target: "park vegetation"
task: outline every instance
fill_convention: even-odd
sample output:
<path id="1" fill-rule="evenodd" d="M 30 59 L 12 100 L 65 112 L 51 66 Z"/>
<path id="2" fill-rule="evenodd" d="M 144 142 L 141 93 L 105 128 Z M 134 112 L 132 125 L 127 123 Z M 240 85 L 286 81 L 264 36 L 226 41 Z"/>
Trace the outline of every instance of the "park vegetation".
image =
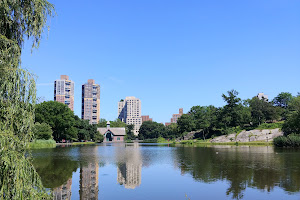
<path id="1" fill-rule="evenodd" d="M 80 141 L 88 141 L 103 142 L 103 137 L 97 130 L 97 125 L 89 124 L 89 121 L 81 119 L 77 116 L 74 113 L 68 106 L 62 103 L 54 101 L 48 101 L 36 105 L 35 119 L 36 123 L 35 122 L 34 130 L 38 128 L 38 131 L 36 131 L 35 138 L 48 140 L 53 138 L 56 142 L 69 141 L 67 142 Z M 49 135 L 51 131 L 53 135 Z M 42 134 L 44 138 L 40 138 Z M 48 128 L 48 131 L 45 130 Z"/>
<path id="2" fill-rule="evenodd" d="M 177 124 L 172 124 L 168 126 L 155 122 L 145 121 L 140 128 L 139 139 L 150 139 L 162 137 L 164 138 L 171 139 L 176 138 L 181 139 L 191 131 L 196 131 L 195 137 L 205 141 L 205 140 L 216 136 L 234 133 L 238 133 L 243 130 L 260 129 L 268 129 L 279 128 L 283 130 L 286 136 L 290 134 L 297 134 L 291 138 L 297 137 L 300 133 L 300 96 L 292 96 L 292 94 L 287 92 L 283 92 L 277 95 L 272 101 L 262 98 L 254 97 L 250 99 L 242 100 L 238 96 L 239 92 L 232 90 L 221 96 L 226 104 L 222 107 L 216 107 L 212 105 L 206 106 L 193 106 L 187 114 L 184 114 L 178 119 Z"/>
<path id="3" fill-rule="evenodd" d="M 25 39 L 31 40 L 33 49 L 39 46 L 41 37 L 49 17 L 53 16 L 54 10 L 54 6 L 45 0 L 4 0 L 0 2 L 0 109 L 0 199 L 18 200 L 27 199 L 52 199 L 51 195 L 45 190 L 41 181 L 40 177 L 33 166 L 30 151 L 28 151 L 29 144 L 33 139 L 33 135 L 32 128 L 34 124 L 36 95 L 35 76 L 27 71 L 21 68 L 21 54 Z"/>

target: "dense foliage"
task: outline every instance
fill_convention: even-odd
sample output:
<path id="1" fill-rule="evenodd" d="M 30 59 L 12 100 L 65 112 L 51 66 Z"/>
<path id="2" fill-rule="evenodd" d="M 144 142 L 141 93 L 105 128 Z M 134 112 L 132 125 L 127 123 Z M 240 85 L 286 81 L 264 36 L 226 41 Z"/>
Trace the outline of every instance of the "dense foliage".
<path id="1" fill-rule="evenodd" d="M 244 129 L 248 130 L 255 129 L 259 129 L 282 128 L 287 135 L 293 133 L 300 134 L 300 97 L 293 97 L 290 93 L 282 92 L 271 101 L 267 99 L 255 97 L 242 101 L 238 96 L 239 92 L 232 90 L 222 95 L 225 105 L 218 108 L 212 105 L 208 106 L 193 106 L 187 114 L 184 114 L 178 119 L 177 124 L 172 124 L 166 127 L 161 124 L 154 122 L 144 122 L 141 127 L 139 137 L 141 139 L 151 139 L 160 137 L 167 138 L 174 138 L 181 137 L 192 131 L 196 131 L 195 137 L 200 137 L 205 140 L 205 139 L 216 136 L 233 133 L 239 133 Z"/>
<path id="2" fill-rule="evenodd" d="M 139 130 L 139 133 L 138 138 L 141 139 L 149 139 L 162 137 L 165 138 L 172 139 L 178 136 L 179 130 L 178 132 L 177 124 L 172 124 L 169 126 L 165 127 L 163 124 L 155 122 L 149 121 L 144 121 Z"/>
<path id="3" fill-rule="evenodd" d="M 91 125 L 88 120 L 82 120 L 72 112 L 68 106 L 62 103 L 54 101 L 49 101 L 41 103 L 36 106 L 36 113 L 35 117 L 36 122 L 43 123 L 48 123 L 51 127 L 53 131 L 53 138 L 57 141 L 67 140 L 70 141 L 79 141 L 94 140 L 101 141 L 101 136 L 99 136 L 96 125 Z"/>
<path id="4" fill-rule="evenodd" d="M 275 146 L 280 147 L 300 147 L 300 135 L 295 134 L 291 134 L 287 136 L 280 136 L 276 138 L 274 138 L 273 142 Z"/>
<path id="5" fill-rule="evenodd" d="M 48 140 L 52 138 L 53 130 L 52 132 L 51 126 L 46 123 L 42 123 L 36 122 L 33 127 L 32 131 L 35 139 L 41 139 Z"/>
<path id="6" fill-rule="evenodd" d="M 47 18 L 52 15 L 54 6 L 45 0 L 2 0 L 0 3 L 0 109 L 0 199 L 49 199 L 51 198 L 46 192 L 37 173 L 31 163 L 31 158 L 30 153 L 25 151 L 33 137 L 32 130 L 34 119 L 34 112 L 36 92 L 34 76 L 20 68 L 21 58 L 21 50 L 24 43 L 24 37 L 32 40 L 33 47 L 38 47 L 43 29 L 47 22 Z"/>
<path id="7" fill-rule="evenodd" d="M 110 127 L 125 127 L 125 128 L 127 127 L 126 123 L 123 122 L 119 119 L 114 120 L 116 121 L 110 121 Z M 98 127 L 107 127 L 107 120 L 106 120 L 102 118 L 101 118 L 98 123 L 97 126 Z"/>

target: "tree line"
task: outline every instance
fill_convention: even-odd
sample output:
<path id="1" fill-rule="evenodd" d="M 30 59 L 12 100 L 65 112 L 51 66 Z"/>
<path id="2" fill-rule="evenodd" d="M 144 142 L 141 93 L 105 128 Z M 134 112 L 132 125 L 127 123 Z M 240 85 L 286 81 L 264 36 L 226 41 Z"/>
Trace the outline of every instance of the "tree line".
<path id="1" fill-rule="evenodd" d="M 216 107 L 212 105 L 206 106 L 193 106 L 187 114 L 184 114 L 178 119 L 177 124 L 172 124 L 166 127 L 162 124 L 155 122 L 144 122 L 141 127 L 140 130 L 139 138 L 146 138 L 144 139 L 162 137 L 171 139 L 183 136 L 189 132 L 196 131 L 199 133 L 197 136 L 205 139 L 220 135 L 240 132 L 245 129 L 248 130 L 254 129 L 267 123 L 272 124 L 274 128 L 281 127 L 286 135 L 293 133 L 300 134 L 300 96 L 294 96 L 290 93 L 286 92 L 282 92 L 275 97 L 272 101 L 262 98 L 254 97 L 250 99 L 243 100 L 237 96 L 240 94 L 235 90 L 227 91 L 227 94 L 222 94 L 222 98 L 226 104 L 222 107 Z M 275 123 L 280 121 L 284 123 Z"/>
<path id="2" fill-rule="evenodd" d="M 54 101 L 47 101 L 36 105 L 35 116 L 35 123 L 33 129 L 35 139 L 45 139 L 43 140 L 53 139 L 58 142 L 65 141 L 88 141 L 92 140 L 98 142 L 102 142 L 104 138 L 102 134 L 97 131 L 97 127 L 107 127 L 107 120 L 101 118 L 97 124 L 89 124 L 89 121 L 81 119 L 66 105 L 62 103 Z M 110 121 L 110 127 L 125 127 L 126 131 L 126 139 L 131 139 L 131 140 L 136 138 L 133 133 L 134 125 L 128 125 L 120 120 L 119 118 L 114 121 Z"/>
<path id="3" fill-rule="evenodd" d="M 103 142 L 103 137 L 97 130 L 97 125 L 89 124 L 89 121 L 81 119 L 66 105 L 62 103 L 54 101 L 48 101 L 36 105 L 35 116 L 35 124 L 33 128 L 33 131 L 36 139 L 49 139 L 53 138 L 55 141 L 59 142 L 64 140 L 69 141 L 81 141 L 92 140 L 98 142 Z"/>

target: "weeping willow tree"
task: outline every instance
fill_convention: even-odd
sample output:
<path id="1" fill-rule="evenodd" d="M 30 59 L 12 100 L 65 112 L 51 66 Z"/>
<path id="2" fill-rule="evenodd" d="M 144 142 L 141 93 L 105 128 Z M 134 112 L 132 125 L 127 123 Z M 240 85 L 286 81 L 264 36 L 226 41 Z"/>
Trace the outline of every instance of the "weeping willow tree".
<path id="1" fill-rule="evenodd" d="M 49 17 L 53 16 L 54 8 L 52 4 L 45 0 L 0 0 L 0 199 L 52 199 L 43 187 L 39 176 L 32 165 L 30 153 L 27 149 L 30 141 L 32 140 L 32 133 L 31 129 L 34 121 L 34 110 L 36 98 L 35 76 L 20 67 L 21 63 L 21 53 L 24 41 L 28 39 L 32 41 L 32 48 L 38 48 L 44 28 L 47 27 L 47 21 Z"/>

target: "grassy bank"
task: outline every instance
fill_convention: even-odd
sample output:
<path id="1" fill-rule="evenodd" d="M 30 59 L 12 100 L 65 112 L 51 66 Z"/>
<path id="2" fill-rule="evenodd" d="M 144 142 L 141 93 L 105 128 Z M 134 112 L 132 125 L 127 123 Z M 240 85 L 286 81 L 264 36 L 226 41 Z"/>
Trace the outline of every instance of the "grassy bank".
<path id="1" fill-rule="evenodd" d="M 175 141 L 173 140 L 169 140 L 169 141 L 164 138 L 160 137 L 159 138 L 149 139 L 145 139 L 144 138 L 143 143 L 172 143 Z"/>
<path id="2" fill-rule="evenodd" d="M 35 140 L 29 144 L 29 148 L 33 149 L 40 148 L 55 148 L 56 146 L 56 142 L 52 139 L 48 139 L 50 140 Z"/>
<path id="3" fill-rule="evenodd" d="M 91 144 L 95 144 L 95 142 L 72 142 L 74 143 L 70 143 L 70 145 L 82 145 Z"/>
<path id="4" fill-rule="evenodd" d="M 262 146 L 270 146 L 274 144 L 271 142 L 258 141 L 246 142 L 234 142 L 216 143 L 212 143 L 208 140 L 204 141 L 205 140 L 183 140 L 185 141 L 177 142 L 175 144 L 192 145 L 245 145 Z"/>

